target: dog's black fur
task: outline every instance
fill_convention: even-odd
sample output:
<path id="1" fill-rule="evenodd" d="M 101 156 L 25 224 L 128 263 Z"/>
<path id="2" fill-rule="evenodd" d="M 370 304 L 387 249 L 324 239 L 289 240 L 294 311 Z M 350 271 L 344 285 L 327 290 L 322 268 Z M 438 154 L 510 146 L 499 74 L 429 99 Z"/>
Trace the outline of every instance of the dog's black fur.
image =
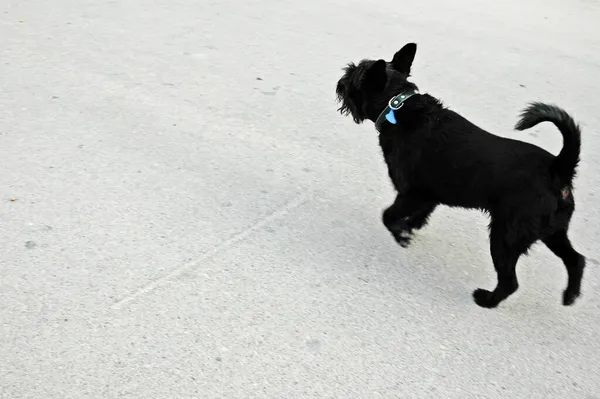
<path id="1" fill-rule="evenodd" d="M 565 111 L 553 105 L 534 103 L 524 110 L 515 129 L 525 130 L 545 121 L 553 122 L 563 135 L 563 147 L 557 157 L 531 144 L 494 135 L 476 126 L 458 114 L 444 107 L 440 101 L 429 95 L 417 94 L 406 101 L 396 113 L 397 124 L 385 123 L 380 130 L 379 139 L 390 177 L 397 191 L 395 202 L 383 212 L 383 222 L 399 244 L 405 247 L 410 243 L 412 230 L 423 228 L 438 204 L 485 211 L 490 217 L 490 251 L 498 279 L 494 291 L 478 289 L 473 292 L 474 301 L 481 307 L 494 308 L 518 289 L 516 262 L 539 239 L 564 262 L 568 273 L 568 284 L 563 296 L 563 305 L 572 305 L 579 295 L 586 259 L 573 248 L 566 233 L 575 208 L 572 182 L 575 176 L 580 154 L 580 128 Z M 418 89 L 408 80 L 417 45 L 410 42 L 396 53 L 391 62 L 370 60 L 348 65 L 343 76 L 337 83 L 336 94 L 341 103 L 340 112 L 349 115 L 359 124 L 368 119 L 375 122 L 391 98 L 403 92 Z"/>

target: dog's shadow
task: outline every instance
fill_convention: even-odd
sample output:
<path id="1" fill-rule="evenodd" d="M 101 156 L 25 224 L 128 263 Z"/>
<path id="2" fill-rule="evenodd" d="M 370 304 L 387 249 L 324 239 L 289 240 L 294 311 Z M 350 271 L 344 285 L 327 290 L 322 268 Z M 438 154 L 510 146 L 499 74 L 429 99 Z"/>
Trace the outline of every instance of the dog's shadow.
<path id="1" fill-rule="evenodd" d="M 488 227 L 489 219 L 484 214 L 468 210 L 441 208 L 432 215 L 429 224 L 415 234 L 408 248 L 399 247 L 382 224 L 376 236 L 377 240 L 367 251 L 378 251 L 378 264 L 373 264 L 372 268 L 380 273 L 380 278 L 388 280 L 406 293 L 417 298 L 419 302 L 427 303 L 434 307 L 461 309 L 475 307 L 472 297 L 473 290 L 477 288 L 493 289 L 496 282 L 496 275 L 489 250 Z M 560 297 L 567 277 L 561 261 L 553 256 L 543 244 L 537 243 L 531 249 L 529 255 L 522 256 L 518 264 L 518 273 L 521 288 L 502 307 L 524 315 L 554 314 L 561 308 Z M 540 275 L 546 275 L 541 284 Z"/>
<path id="2" fill-rule="evenodd" d="M 357 281 L 352 290 L 371 297 L 388 296 L 395 301 L 426 305 L 434 309 L 471 310 L 480 308 L 473 302 L 472 293 L 476 288 L 493 289 L 497 279 L 490 253 L 487 215 L 475 211 L 443 207 L 435 210 L 427 226 L 417 232 L 408 248 L 398 245 L 382 223 L 380 215 L 385 203 L 378 194 L 369 195 L 368 191 L 358 198 L 355 193 L 336 193 L 335 198 L 320 196 L 308 206 L 297 209 L 293 217 L 301 223 L 282 223 L 273 230 L 282 229 L 280 246 L 285 244 L 287 237 L 293 237 L 297 245 L 287 246 L 292 257 L 296 257 L 325 284 L 339 283 L 341 275 Z M 532 305 L 540 311 L 540 307 L 547 308 L 544 312 L 555 313 L 560 306 L 560 295 L 567 277 L 562 264 L 546 250 L 542 253 L 534 247 L 530 255 L 520 258 L 518 274 L 522 287 L 501 307 L 527 314 Z M 539 277 L 541 272 L 546 276 L 541 284 Z M 354 198 L 345 203 L 340 198 Z"/>
<path id="3" fill-rule="evenodd" d="M 470 210 L 441 207 L 434 212 L 427 226 L 416 232 L 408 248 L 400 247 L 383 225 L 376 223 L 371 215 L 368 226 L 372 234 L 367 241 L 360 240 L 354 244 L 341 243 L 341 246 L 353 245 L 362 247 L 364 257 L 372 260 L 368 266 L 372 280 L 382 281 L 396 287 L 396 291 L 414 298 L 418 302 L 436 307 L 453 308 L 477 307 L 472 300 L 472 291 L 478 288 L 493 289 L 496 283 L 496 276 L 489 249 L 488 226 L 489 220 L 486 214 Z M 518 264 L 521 287 L 504 307 L 509 307 L 513 310 L 526 306 L 519 311 L 528 313 L 526 304 L 531 305 L 533 301 L 539 313 L 539 306 L 548 307 L 547 312 L 554 313 L 559 305 L 560 294 L 566 281 L 560 260 L 554 259 L 550 253 L 538 244 L 533 247 L 529 256 L 523 256 Z M 562 278 L 552 278 L 552 286 L 539 286 L 539 273 L 548 273 L 547 268 L 552 266 L 544 264 L 551 259 L 557 270 L 550 270 L 552 274 L 561 274 Z M 543 293 L 544 298 L 526 300 L 526 295 L 533 290 Z"/>
<path id="4" fill-rule="evenodd" d="M 488 286 L 492 288 L 495 283 L 495 275 L 489 252 L 489 246 L 487 232 L 487 218 L 479 213 L 450 209 L 437 209 L 426 227 L 416 232 L 408 248 L 398 246 L 383 225 L 381 226 L 383 238 L 382 244 L 386 247 L 381 254 L 381 261 L 393 266 L 393 275 L 386 278 L 397 278 L 400 285 L 405 285 L 421 297 L 420 300 L 429 302 L 433 305 L 443 302 L 447 304 L 452 303 L 456 306 L 473 305 L 471 294 L 475 288 Z"/>
<path id="5" fill-rule="evenodd" d="M 434 212 L 428 225 L 416 232 L 408 248 L 400 247 L 380 220 L 381 210 L 371 204 L 381 202 L 381 198 L 364 198 L 364 204 L 350 203 L 343 207 L 331 200 L 326 200 L 318 207 L 323 220 L 329 219 L 329 234 L 317 244 L 332 257 L 331 266 L 339 263 L 333 259 L 348 259 L 353 266 L 351 271 L 346 268 L 338 272 L 343 274 L 352 273 L 366 284 L 374 284 L 384 287 L 386 292 L 392 292 L 401 299 L 408 296 L 423 304 L 430 303 L 433 307 L 441 303 L 450 306 L 474 306 L 471 295 L 474 289 L 481 287 L 493 288 L 496 278 L 489 252 L 487 217 L 480 213 L 458 209 L 440 208 Z M 316 227 L 319 231 L 326 226 Z M 336 217 L 330 220 L 333 213 Z"/>

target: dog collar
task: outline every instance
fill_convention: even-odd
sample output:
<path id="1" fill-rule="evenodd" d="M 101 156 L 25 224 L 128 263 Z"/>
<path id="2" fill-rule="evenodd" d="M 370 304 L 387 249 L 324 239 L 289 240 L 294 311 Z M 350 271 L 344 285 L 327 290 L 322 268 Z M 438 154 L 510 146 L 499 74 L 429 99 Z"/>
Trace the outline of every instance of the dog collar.
<path id="1" fill-rule="evenodd" d="M 394 125 L 398 123 L 395 116 L 395 111 L 399 110 L 403 106 L 405 101 L 409 98 L 419 93 L 415 90 L 411 90 L 409 91 L 403 92 L 393 97 L 389 100 L 388 104 L 384 110 L 380 114 L 375 122 L 375 126 L 378 131 L 380 131 L 386 121 Z"/>

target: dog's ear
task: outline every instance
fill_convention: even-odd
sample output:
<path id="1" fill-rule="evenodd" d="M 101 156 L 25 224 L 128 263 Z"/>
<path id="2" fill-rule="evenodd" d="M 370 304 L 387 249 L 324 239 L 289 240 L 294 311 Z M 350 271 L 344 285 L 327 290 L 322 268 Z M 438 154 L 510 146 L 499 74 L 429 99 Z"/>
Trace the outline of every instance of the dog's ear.
<path id="1" fill-rule="evenodd" d="M 410 75 L 411 66 L 413 62 L 416 53 L 417 47 L 416 43 L 408 43 L 397 52 L 394 56 L 392 62 L 392 66 L 398 71 L 406 75 Z"/>
<path id="2" fill-rule="evenodd" d="M 384 89 L 387 82 L 387 75 L 386 68 L 387 64 L 385 60 L 380 59 L 373 64 L 369 68 L 365 73 L 364 83 L 363 84 L 365 89 L 372 92 L 378 92 Z"/>

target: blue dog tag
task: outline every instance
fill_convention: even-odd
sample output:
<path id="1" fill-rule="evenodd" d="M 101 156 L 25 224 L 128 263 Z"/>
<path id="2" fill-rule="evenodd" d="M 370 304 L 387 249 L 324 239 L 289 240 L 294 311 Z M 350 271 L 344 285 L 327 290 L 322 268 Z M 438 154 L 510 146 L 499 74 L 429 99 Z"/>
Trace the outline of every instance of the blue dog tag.
<path id="1" fill-rule="evenodd" d="M 395 117 L 394 110 L 390 110 L 385 116 L 386 120 L 392 124 L 396 124 L 397 122 Z"/>

